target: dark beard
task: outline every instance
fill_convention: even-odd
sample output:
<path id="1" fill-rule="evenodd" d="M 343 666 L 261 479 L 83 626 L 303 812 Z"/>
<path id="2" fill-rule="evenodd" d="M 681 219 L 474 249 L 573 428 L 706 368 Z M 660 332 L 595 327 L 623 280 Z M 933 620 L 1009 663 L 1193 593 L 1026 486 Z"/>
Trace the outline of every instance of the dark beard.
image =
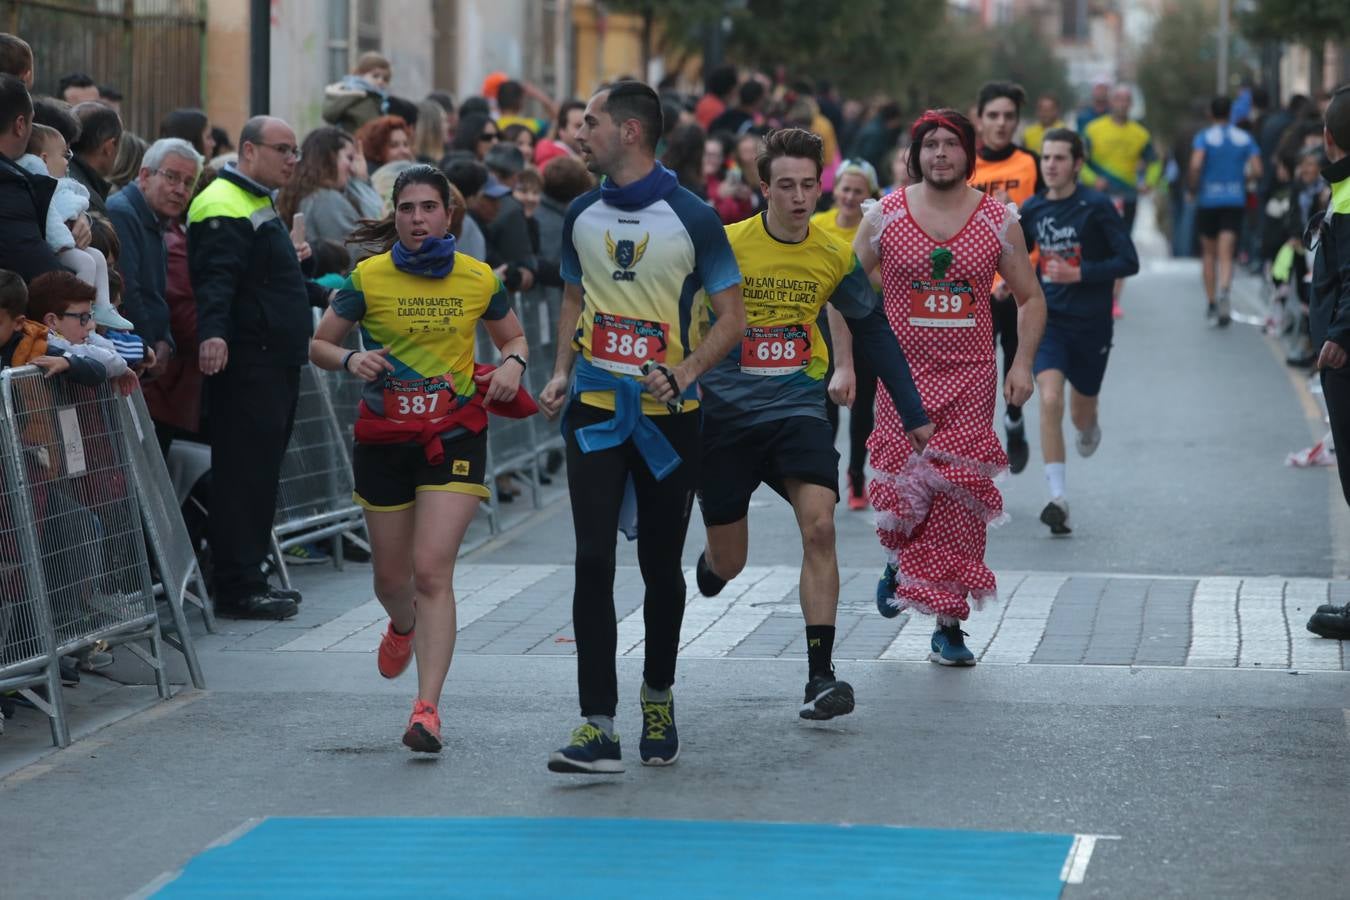
<path id="1" fill-rule="evenodd" d="M 929 175 L 925 174 L 922 182 L 930 189 L 941 192 L 946 192 L 958 189 L 966 185 L 966 181 L 958 177 L 954 177 L 950 181 L 942 182 L 934 181 Z"/>

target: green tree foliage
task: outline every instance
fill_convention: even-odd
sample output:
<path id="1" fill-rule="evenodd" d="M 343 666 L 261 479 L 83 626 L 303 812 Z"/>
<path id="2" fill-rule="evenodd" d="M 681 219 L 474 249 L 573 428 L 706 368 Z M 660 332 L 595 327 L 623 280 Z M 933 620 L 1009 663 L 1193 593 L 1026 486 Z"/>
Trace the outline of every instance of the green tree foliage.
<path id="1" fill-rule="evenodd" d="M 851 0 L 847 3 L 812 0 L 682 0 L 678 3 L 653 0 L 607 0 L 608 9 L 642 14 L 661 24 L 668 50 L 701 50 L 710 29 L 730 23 L 724 49 L 727 61 L 773 73 L 784 68 L 791 77 L 826 78 L 847 94 L 862 97 L 881 93 L 899 98 L 908 110 L 942 104 L 964 109 L 972 103 L 980 84 L 997 76 L 1018 79 L 1032 96 L 1048 91 L 1069 99 L 1066 70 L 1029 23 L 1017 23 L 994 36 L 971 19 L 930 0 Z"/>
<path id="2" fill-rule="evenodd" d="M 1252 39 L 1265 40 L 1295 41 L 1306 44 L 1320 44 L 1325 41 L 1350 38 L 1350 9 L 1345 0 L 1255 0 L 1239 18 L 1243 30 Z"/>
<path id="3" fill-rule="evenodd" d="M 1029 109 L 1024 111 L 1024 116 L 1030 114 L 1038 97 L 1048 94 L 1057 98 L 1065 111 L 1073 107 L 1074 91 L 1070 85 L 1066 65 L 1053 53 L 1051 42 L 1044 38 L 1033 21 L 1020 18 L 994 35 L 990 67 L 993 77 L 1014 81 L 1023 86 L 1029 98 Z"/>
<path id="4" fill-rule="evenodd" d="M 1214 4 L 1193 0 L 1182 0 L 1167 6 L 1155 22 L 1151 35 L 1139 58 L 1138 81 L 1147 103 L 1146 124 L 1163 145 L 1168 145 L 1208 119 L 1208 106 L 1216 88 L 1217 44 L 1217 12 Z M 1235 82 L 1252 73 L 1247 47 L 1235 38 L 1230 45 L 1230 73 Z"/>

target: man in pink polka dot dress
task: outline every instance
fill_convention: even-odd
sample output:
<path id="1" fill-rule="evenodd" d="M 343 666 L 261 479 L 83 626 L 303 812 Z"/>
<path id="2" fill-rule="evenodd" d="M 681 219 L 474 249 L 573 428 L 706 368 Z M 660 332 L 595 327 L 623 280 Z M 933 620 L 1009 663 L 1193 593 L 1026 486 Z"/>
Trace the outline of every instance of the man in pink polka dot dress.
<path id="1" fill-rule="evenodd" d="M 987 528 L 1004 520 L 1002 498 L 992 479 L 1007 470 L 1008 460 L 993 427 L 998 385 L 989 295 L 995 273 L 1005 278 L 1018 302 L 1018 350 L 1004 383 L 1004 402 L 1021 406 L 1033 391 L 1032 363 L 1046 322 L 1046 301 L 1028 255 L 1015 208 L 966 185 L 975 165 L 974 129 L 967 118 L 952 109 L 925 112 L 912 127 L 909 165 L 916 184 L 890 194 L 867 211 L 855 241 L 855 251 L 869 275 L 880 267 L 887 316 L 909 361 L 926 411 L 937 428 L 923 453 L 915 453 L 890 402 L 879 397 L 875 429 L 868 443 L 876 473 L 868 495 L 877 515 L 877 532 L 890 560 L 876 592 L 881 613 L 892 617 L 905 608 L 938 617 L 929 659 L 942 665 L 973 666 L 975 657 L 965 644 L 961 625 L 972 609 L 997 595 L 994 575 L 984 562 Z"/>

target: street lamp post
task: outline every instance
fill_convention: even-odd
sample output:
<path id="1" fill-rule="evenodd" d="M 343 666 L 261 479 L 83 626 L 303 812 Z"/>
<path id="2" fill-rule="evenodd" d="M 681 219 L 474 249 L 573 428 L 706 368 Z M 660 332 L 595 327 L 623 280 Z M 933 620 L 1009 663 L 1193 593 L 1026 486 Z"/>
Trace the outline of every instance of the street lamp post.
<path id="1" fill-rule="evenodd" d="M 1229 71 L 1230 0 L 1219 0 L 1218 44 L 1217 63 L 1217 95 L 1224 96 L 1228 94 Z"/>
<path id="2" fill-rule="evenodd" d="M 270 110 L 270 41 L 271 7 L 270 0 L 250 0 L 250 60 L 249 73 L 250 95 L 250 116 L 266 115 Z"/>

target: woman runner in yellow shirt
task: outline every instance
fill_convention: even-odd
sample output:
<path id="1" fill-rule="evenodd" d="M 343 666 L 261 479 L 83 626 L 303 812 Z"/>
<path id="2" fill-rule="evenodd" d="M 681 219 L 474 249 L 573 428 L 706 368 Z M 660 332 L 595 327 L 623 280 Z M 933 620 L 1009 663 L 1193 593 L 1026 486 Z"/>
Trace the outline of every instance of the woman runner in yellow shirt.
<path id="1" fill-rule="evenodd" d="M 353 456 L 355 499 L 363 507 L 372 548 L 375 594 L 391 617 L 376 658 L 380 675 L 393 679 L 405 670 L 416 650 L 419 690 L 403 743 L 417 752 L 441 751 L 439 704 L 457 636 L 452 578 L 460 544 L 481 500 L 489 495 L 485 484 L 487 411 L 517 416 L 530 414 L 532 402 L 518 390 L 526 364 L 526 340 L 501 282 L 487 265 L 457 251 L 450 226 L 454 205 L 446 176 L 430 166 L 415 166 L 399 174 L 392 195 L 394 211 L 385 221 L 369 222 L 351 238 L 353 243 L 382 245 L 386 251 L 359 263 L 326 311 L 311 344 L 310 359 L 321 368 L 347 371 L 365 382 Z M 503 363 L 494 370 L 474 364 L 474 334 L 480 320 L 502 355 Z M 364 350 L 347 350 L 341 343 L 359 323 Z"/>

